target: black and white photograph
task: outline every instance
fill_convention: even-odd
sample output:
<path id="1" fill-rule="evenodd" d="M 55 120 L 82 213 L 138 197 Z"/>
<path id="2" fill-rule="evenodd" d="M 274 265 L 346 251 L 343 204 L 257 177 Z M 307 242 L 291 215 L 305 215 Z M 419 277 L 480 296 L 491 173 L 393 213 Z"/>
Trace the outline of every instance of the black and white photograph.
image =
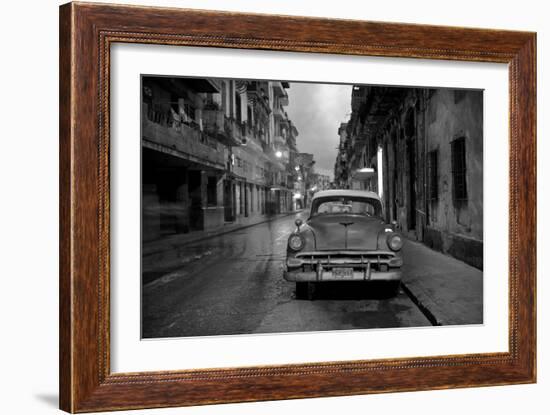
<path id="1" fill-rule="evenodd" d="M 484 90 L 390 85 L 320 83 L 286 80 L 207 78 L 145 74 L 141 75 L 141 334 L 143 339 L 402 328 L 432 326 L 483 325 L 483 218 Z"/>

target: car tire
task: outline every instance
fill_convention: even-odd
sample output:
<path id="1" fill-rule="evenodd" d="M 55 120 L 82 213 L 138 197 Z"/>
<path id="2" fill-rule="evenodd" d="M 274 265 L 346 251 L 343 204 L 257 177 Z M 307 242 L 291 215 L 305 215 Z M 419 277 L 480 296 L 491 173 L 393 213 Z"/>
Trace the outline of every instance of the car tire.
<path id="1" fill-rule="evenodd" d="M 296 282 L 296 298 L 298 299 L 313 300 L 314 298 L 314 290 L 315 288 L 313 283 L 300 281 L 301 282 Z"/>

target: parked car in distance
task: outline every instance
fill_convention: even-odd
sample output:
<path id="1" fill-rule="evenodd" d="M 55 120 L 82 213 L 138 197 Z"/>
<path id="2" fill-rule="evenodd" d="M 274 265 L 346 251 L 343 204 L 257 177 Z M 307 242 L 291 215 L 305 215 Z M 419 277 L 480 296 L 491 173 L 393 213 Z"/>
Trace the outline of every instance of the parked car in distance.
<path id="1" fill-rule="evenodd" d="M 288 281 L 295 282 L 297 298 L 312 299 L 315 283 L 337 281 L 355 281 L 378 282 L 387 288 L 388 292 L 395 295 L 398 291 L 401 279 L 402 255 L 403 238 L 391 224 L 387 224 L 383 218 L 383 208 L 379 196 L 373 192 L 343 189 L 320 191 L 313 196 L 308 219 L 303 224 L 301 219 L 296 220 L 296 230 L 289 236 L 287 246 L 286 269 L 283 277 Z"/>

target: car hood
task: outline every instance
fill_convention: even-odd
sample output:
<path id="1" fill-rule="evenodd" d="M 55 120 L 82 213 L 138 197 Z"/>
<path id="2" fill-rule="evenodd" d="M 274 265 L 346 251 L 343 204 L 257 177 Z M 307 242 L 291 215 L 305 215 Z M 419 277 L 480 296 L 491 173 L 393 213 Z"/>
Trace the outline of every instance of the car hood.
<path id="1" fill-rule="evenodd" d="M 315 217 L 308 220 L 307 224 L 313 233 L 315 238 L 315 248 L 318 250 L 340 250 L 344 249 L 357 250 L 373 250 L 377 249 L 378 234 L 384 226 L 384 221 L 378 217 L 368 217 L 361 215 L 347 215 L 324 215 Z"/>

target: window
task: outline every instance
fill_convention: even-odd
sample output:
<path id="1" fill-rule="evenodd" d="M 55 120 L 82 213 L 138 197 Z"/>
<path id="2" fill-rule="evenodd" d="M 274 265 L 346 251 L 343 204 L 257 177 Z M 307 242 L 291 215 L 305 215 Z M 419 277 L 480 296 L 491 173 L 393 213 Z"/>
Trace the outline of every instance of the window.
<path id="1" fill-rule="evenodd" d="M 216 206 L 217 204 L 217 181 L 216 177 L 210 176 L 207 181 L 207 205 L 210 206 Z"/>
<path id="2" fill-rule="evenodd" d="M 466 164 L 465 137 L 460 137 L 451 142 L 452 171 L 453 185 L 453 200 L 456 202 L 462 202 L 467 200 Z"/>
<path id="3" fill-rule="evenodd" d="M 338 214 L 352 214 L 368 216 L 382 216 L 382 207 L 379 201 L 375 199 L 355 197 L 325 197 L 314 200 L 312 208 L 312 216 Z"/>
<path id="4" fill-rule="evenodd" d="M 183 109 L 185 116 L 183 121 L 186 122 L 196 121 L 195 114 L 195 107 L 188 103 L 184 103 Z"/>
<path id="5" fill-rule="evenodd" d="M 438 165 L 438 149 L 428 152 L 428 161 L 427 159 L 428 167 L 428 183 L 427 196 L 428 200 L 438 200 L 438 182 L 439 178 Z"/>

